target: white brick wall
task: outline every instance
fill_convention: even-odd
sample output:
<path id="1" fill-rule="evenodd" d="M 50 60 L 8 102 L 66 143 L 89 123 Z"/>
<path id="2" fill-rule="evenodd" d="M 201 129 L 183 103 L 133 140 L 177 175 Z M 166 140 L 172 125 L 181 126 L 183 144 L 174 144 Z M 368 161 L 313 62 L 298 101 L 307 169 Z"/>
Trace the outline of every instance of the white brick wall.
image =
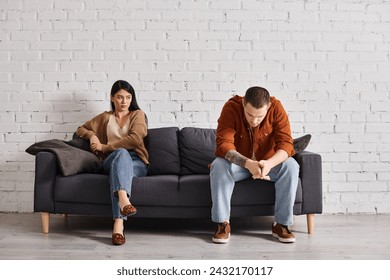
<path id="1" fill-rule="evenodd" d="M 0 0 L 0 157 L 0 211 L 32 212 L 33 197 L 34 158 L 23 151 L 34 142 L 53 138 L 69 139 L 79 124 L 109 107 L 108 96 L 112 83 L 118 79 L 126 79 L 135 87 L 141 105 L 148 115 L 151 127 L 170 126 L 184 126 L 215 127 L 223 103 L 233 94 L 243 94 L 249 86 L 260 85 L 267 88 L 282 101 L 290 115 L 294 137 L 310 132 L 313 136 L 309 150 L 320 153 L 323 159 L 324 211 L 330 213 L 353 213 L 357 212 L 386 213 L 390 212 L 390 25 L 390 2 L 379 0 L 315 0 L 307 1 L 285 0 L 266 1 L 248 0 L 113 0 L 109 1 L 79 0 Z"/>

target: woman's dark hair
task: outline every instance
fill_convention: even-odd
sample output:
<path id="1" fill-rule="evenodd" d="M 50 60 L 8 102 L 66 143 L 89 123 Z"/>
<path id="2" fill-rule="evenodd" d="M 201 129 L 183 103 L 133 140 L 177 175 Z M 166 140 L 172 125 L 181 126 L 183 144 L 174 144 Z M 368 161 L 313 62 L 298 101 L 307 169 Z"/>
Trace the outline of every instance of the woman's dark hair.
<path id="1" fill-rule="evenodd" d="M 124 90 L 131 94 L 132 98 L 132 99 L 131 103 L 129 107 L 129 111 L 141 110 L 137 102 L 137 101 L 134 89 L 127 81 L 122 80 L 118 80 L 112 85 L 111 92 L 111 97 L 115 97 L 113 96 L 119 91 L 123 89 Z M 111 103 L 111 108 L 114 113 L 115 110 L 115 106 L 113 102 L 109 102 Z M 147 117 L 145 113 L 145 116 L 146 124 L 148 124 Z"/>
<path id="2" fill-rule="evenodd" d="M 256 87 L 252 87 L 247 90 L 244 98 L 244 102 L 246 103 L 250 103 L 253 107 L 258 109 L 263 107 L 264 106 L 269 104 L 270 100 L 270 95 L 268 91 L 264 88 L 254 86 Z"/>

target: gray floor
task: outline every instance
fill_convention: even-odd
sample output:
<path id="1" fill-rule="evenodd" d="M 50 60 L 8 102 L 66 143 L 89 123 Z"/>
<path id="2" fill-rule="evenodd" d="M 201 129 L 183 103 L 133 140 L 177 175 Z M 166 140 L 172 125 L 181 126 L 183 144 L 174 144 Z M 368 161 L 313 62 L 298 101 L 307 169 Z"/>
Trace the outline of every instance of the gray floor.
<path id="1" fill-rule="evenodd" d="M 302 260 L 380 260 L 390 260 L 390 215 L 316 215 L 314 235 L 306 234 L 306 220 L 304 216 L 295 217 L 295 224 L 293 228 L 297 241 L 292 244 L 281 244 L 269 234 L 272 217 L 249 218 L 232 220 L 232 236 L 229 244 L 218 245 L 211 242 L 211 237 L 215 226 L 208 220 L 139 219 L 133 218 L 126 223 L 126 244 L 122 246 L 111 246 L 112 223 L 110 218 L 101 217 L 69 216 L 65 219 L 60 215 L 51 216 L 50 233 L 46 235 L 41 233 L 40 214 L 30 214 L 0 213 L 0 260 L 16 260 L 45 259 L 59 260 L 135 259 L 139 260 L 158 259 L 179 259 L 183 260 L 194 259 L 244 259 L 285 260 L 289 259 Z"/>

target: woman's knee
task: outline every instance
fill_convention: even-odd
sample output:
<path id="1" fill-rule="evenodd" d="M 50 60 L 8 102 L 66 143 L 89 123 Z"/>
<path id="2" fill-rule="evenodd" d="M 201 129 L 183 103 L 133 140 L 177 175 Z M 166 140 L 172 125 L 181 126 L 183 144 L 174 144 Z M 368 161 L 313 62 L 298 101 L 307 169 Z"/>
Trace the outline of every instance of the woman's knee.
<path id="1" fill-rule="evenodd" d="M 132 160 L 131 156 L 127 150 L 123 148 L 118 148 L 118 149 L 114 151 L 115 155 L 113 160 L 112 163 L 113 164 L 118 164 L 122 165 L 124 164 L 128 165 L 132 165 Z"/>
<path id="2" fill-rule="evenodd" d="M 115 150 L 114 153 L 116 153 L 118 155 L 128 155 L 128 151 L 126 149 L 122 148 L 119 148 Z"/>
<path id="3" fill-rule="evenodd" d="M 113 152 L 117 153 L 116 154 L 116 158 L 120 158 L 131 159 L 131 156 L 127 150 L 123 148 L 119 148 Z"/>

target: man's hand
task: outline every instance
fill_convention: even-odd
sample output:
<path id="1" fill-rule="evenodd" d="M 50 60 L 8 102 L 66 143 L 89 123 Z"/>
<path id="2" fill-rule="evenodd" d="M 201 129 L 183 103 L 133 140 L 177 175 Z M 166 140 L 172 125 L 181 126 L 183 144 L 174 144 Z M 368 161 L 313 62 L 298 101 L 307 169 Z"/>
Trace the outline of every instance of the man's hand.
<path id="1" fill-rule="evenodd" d="M 97 136 L 95 135 L 93 135 L 90 139 L 90 148 L 94 154 L 95 153 L 102 151 L 102 145 L 99 140 Z"/>
<path id="2" fill-rule="evenodd" d="M 257 179 L 270 180 L 270 177 L 268 176 L 267 175 L 269 171 L 269 169 L 266 174 L 264 174 L 264 170 L 261 165 L 260 162 L 248 159 L 245 164 L 245 168 L 247 168 L 252 175 L 253 180 L 254 179 Z"/>
<path id="3" fill-rule="evenodd" d="M 261 168 L 259 164 L 259 162 L 249 159 L 247 159 L 245 163 L 245 168 L 248 169 L 254 179 L 259 178 L 260 178 L 261 172 L 262 174 Z"/>
<path id="4" fill-rule="evenodd" d="M 260 177 L 259 175 L 259 179 L 271 180 L 270 179 L 270 177 L 268 175 L 271 169 L 279 164 L 288 158 L 288 155 L 286 151 L 282 150 L 277 150 L 279 151 L 276 151 L 275 155 L 270 158 L 266 160 L 260 160 L 259 163 L 260 167 L 262 171 Z"/>
<path id="5" fill-rule="evenodd" d="M 267 160 L 261 160 L 260 162 L 259 160 L 259 165 L 262 171 L 261 174 L 260 179 L 269 180 L 270 180 L 270 177 L 268 175 L 272 167 L 270 164 Z"/>
<path id="6" fill-rule="evenodd" d="M 249 170 L 249 171 L 252 175 L 253 180 L 254 179 L 259 179 L 270 180 L 270 177 L 268 176 L 267 175 L 270 170 L 270 168 L 266 169 L 266 173 L 264 172 L 263 167 L 260 163 L 260 162 L 250 159 L 242 155 L 235 150 L 230 150 L 225 156 L 225 158 L 231 162 Z"/>

